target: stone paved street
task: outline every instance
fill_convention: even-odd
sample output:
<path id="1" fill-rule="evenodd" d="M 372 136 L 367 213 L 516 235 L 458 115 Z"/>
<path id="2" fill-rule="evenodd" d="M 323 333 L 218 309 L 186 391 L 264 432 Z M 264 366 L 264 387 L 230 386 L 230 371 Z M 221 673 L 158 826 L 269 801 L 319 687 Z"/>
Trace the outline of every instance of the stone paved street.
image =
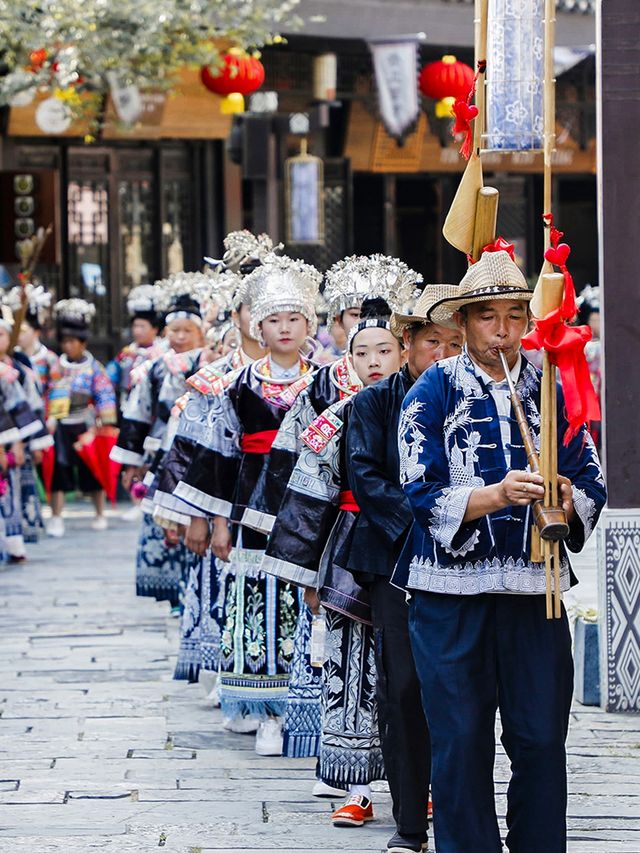
<path id="1" fill-rule="evenodd" d="M 201 688 L 171 681 L 178 627 L 165 604 L 134 596 L 133 557 L 137 530 L 115 518 L 108 533 L 90 534 L 84 504 L 71 509 L 67 537 L 32 546 L 28 565 L 4 568 L 0 574 L 0 853 L 88 853 L 94 851 L 133 853 L 160 848 L 187 853 L 227 850 L 310 850 L 378 852 L 391 834 L 389 795 L 376 793 L 377 822 L 363 829 L 339 830 L 329 826 L 331 803 L 311 798 L 314 762 L 257 757 L 251 737 L 228 734 L 221 729 L 220 712 L 205 708 Z M 640 853 L 640 737 L 638 718 L 611 715 L 576 705 L 570 736 L 570 850 L 574 853 Z M 500 746 L 496 781 L 502 815 L 507 767 Z M 587 598 L 595 588 L 593 566 L 585 565 Z"/>

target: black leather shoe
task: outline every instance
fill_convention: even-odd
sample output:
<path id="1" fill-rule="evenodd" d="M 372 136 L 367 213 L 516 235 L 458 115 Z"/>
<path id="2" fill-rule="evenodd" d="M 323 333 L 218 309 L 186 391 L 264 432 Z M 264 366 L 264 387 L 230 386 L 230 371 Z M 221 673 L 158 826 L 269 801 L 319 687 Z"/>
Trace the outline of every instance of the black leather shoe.
<path id="1" fill-rule="evenodd" d="M 387 848 L 388 853 L 422 853 L 428 849 L 428 839 L 426 835 L 404 835 L 398 832 L 388 841 Z"/>

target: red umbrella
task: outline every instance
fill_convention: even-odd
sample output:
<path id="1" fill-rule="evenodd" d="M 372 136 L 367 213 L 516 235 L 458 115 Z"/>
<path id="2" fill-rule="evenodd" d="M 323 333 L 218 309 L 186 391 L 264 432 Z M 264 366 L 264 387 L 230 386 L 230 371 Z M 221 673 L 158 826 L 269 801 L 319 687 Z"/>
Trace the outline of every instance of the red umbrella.
<path id="1" fill-rule="evenodd" d="M 53 446 L 47 448 L 43 451 L 41 464 L 42 478 L 46 493 L 49 497 L 51 495 L 51 491 L 55 462 L 55 450 Z"/>
<path id="2" fill-rule="evenodd" d="M 110 459 L 110 453 L 117 440 L 119 430 L 115 427 L 105 426 L 86 432 L 80 436 L 74 447 L 78 455 L 87 466 L 97 480 L 104 489 L 109 500 L 115 504 L 120 464 Z"/>

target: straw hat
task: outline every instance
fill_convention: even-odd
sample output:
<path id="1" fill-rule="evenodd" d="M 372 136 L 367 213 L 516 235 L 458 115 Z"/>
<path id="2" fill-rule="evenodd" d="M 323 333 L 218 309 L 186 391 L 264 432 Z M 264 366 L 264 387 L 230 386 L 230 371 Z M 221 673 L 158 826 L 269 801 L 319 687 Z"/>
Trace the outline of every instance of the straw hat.
<path id="1" fill-rule="evenodd" d="M 429 319 L 429 313 L 433 306 L 448 298 L 452 298 L 459 294 L 459 286 L 448 284 L 427 284 L 413 306 L 410 313 L 394 312 L 391 318 L 391 330 L 397 337 L 401 337 L 404 329 L 415 324 L 424 324 L 437 321 Z"/>
<path id="2" fill-rule="evenodd" d="M 428 313 L 428 318 L 431 322 L 451 328 L 457 328 L 452 315 L 463 306 L 474 303 L 497 300 L 507 300 L 530 301 L 533 296 L 521 271 L 506 251 L 485 251 L 477 262 L 471 265 L 461 281 L 456 295 L 445 297 L 434 303 Z"/>

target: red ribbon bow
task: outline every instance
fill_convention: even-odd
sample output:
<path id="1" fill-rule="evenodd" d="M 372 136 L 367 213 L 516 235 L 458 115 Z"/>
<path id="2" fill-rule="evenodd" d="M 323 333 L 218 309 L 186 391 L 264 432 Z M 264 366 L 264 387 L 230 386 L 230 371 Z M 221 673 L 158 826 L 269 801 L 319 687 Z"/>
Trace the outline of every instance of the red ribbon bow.
<path id="1" fill-rule="evenodd" d="M 456 119 L 455 123 L 452 129 L 452 134 L 454 137 L 460 134 L 464 134 L 464 139 L 459 152 L 467 161 L 471 154 L 473 138 L 471 123 L 478 115 L 479 111 L 477 106 L 471 104 L 471 101 L 475 95 L 477 82 L 479 75 L 485 73 L 486 69 L 486 60 L 479 60 L 477 64 L 477 68 L 471 88 L 465 100 L 459 100 L 454 103 L 452 111 Z"/>
<path id="2" fill-rule="evenodd" d="M 482 250 L 481 254 L 488 252 L 492 252 L 505 251 L 510 256 L 511 260 L 515 262 L 515 254 L 514 245 L 501 236 L 498 236 L 495 241 L 485 246 Z"/>
<path id="3" fill-rule="evenodd" d="M 599 402 L 591 381 L 591 377 L 584 352 L 585 345 L 593 336 L 589 326 L 568 326 L 562 318 L 561 309 L 557 309 L 541 319 L 535 320 L 534 329 L 521 340 L 524 350 L 543 349 L 548 352 L 550 362 L 558 367 L 560 372 L 566 408 L 566 414 L 569 425 L 564 436 L 564 444 L 568 445 L 570 441 L 579 431 L 585 422 L 596 421 L 601 419 Z"/>
<path id="4" fill-rule="evenodd" d="M 585 346 L 593 335 L 590 326 L 568 326 L 567 321 L 573 320 L 577 312 L 574 281 L 566 266 L 566 262 L 571 250 L 568 244 L 558 242 L 565 235 L 553 226 L 553 216 L 546 213 L 543 217 L 546 226 L 551 227 L 551 246 L 545 253 L 546 260 L 561 268 L 564 278 L 564 293 L 562 305 L 543 318 L 534 320 L 534 329 L 521 340 L 524 350 L 543 349 L 548 352 L 550 362 L 559 369 L 563 388 L 568 426 L 563 439 L 565 447 L 579 431 L 584 423 L 601 419 L 600 405 L 592 383 L 584 351 Z"/>
<path id="5" fill-rule="evenodd" d="M 456 102 L 452 108 L 456 119 L 452 132 L 454 136 L 464 134 L 465 138 L 459 151 L 465 159 L 469 159 L 471 152 L 473 136 L 470 122 L 478 116 L 478 109 L 475 105 L 471 105 L 461 100 Z"/>

